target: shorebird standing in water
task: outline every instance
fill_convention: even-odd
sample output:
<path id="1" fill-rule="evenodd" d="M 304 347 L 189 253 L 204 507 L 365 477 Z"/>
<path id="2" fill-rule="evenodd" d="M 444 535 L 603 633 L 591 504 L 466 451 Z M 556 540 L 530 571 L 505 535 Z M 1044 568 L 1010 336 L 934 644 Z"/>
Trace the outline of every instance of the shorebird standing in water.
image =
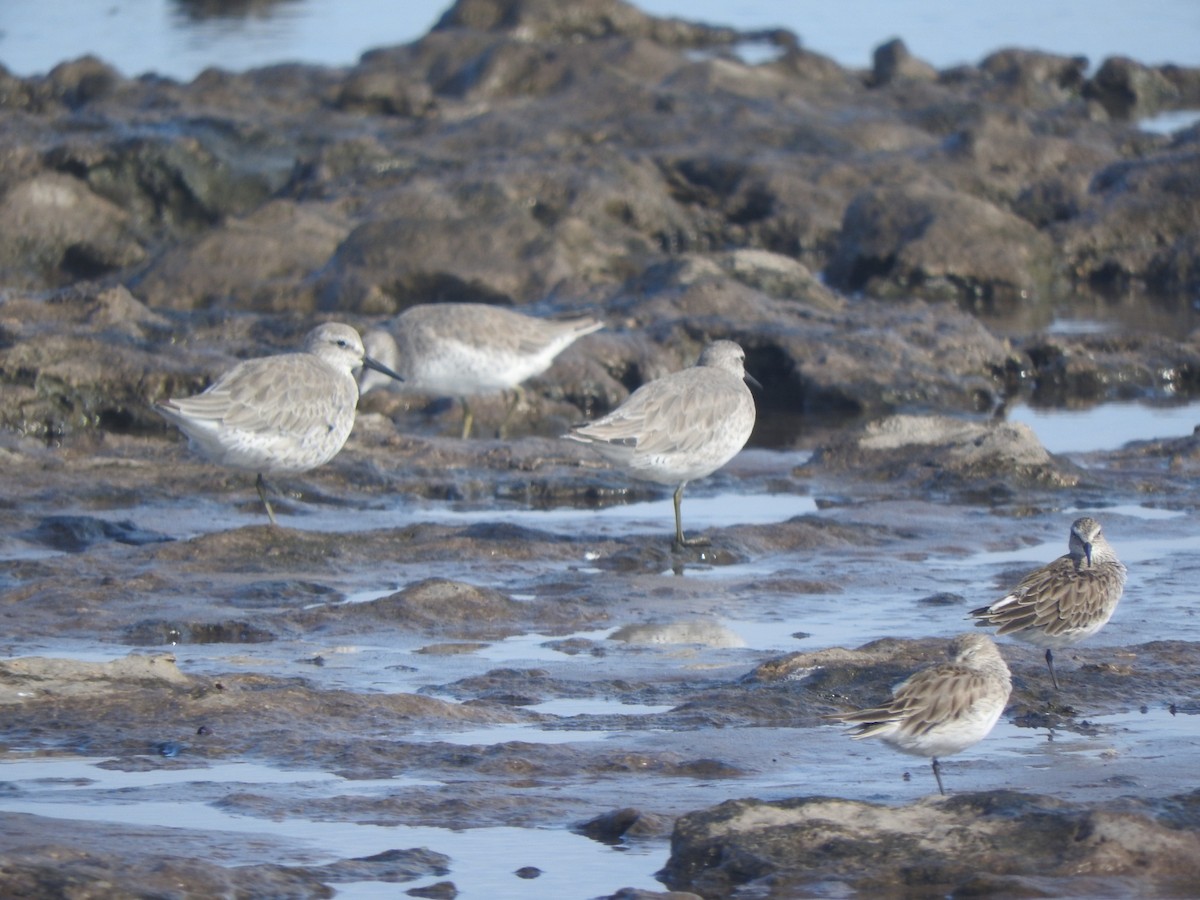
<path id="1" fill-rule="evenodd" d="M 563 437 L 585 443 L 635 478 L 676 486 L 673 499 L 675 518 L 675 547 L 706 545 L 707 539 L 684 539 L 680 505 L 686 483 L 711 474 L 732 459 L 746 445 L 755 424 L 757 408 L 746 382 L 762 388 L 744 369 L 745 353 L 736 342 L 721 340 L 706 346 L 695 365 L 642 385 L 611 413 L 593 422 L 576 427 Z"/>
<path id="2" fill-rule="evenodd" d="M 979 742 L 991 731 L 1006 706 L 1011 690 L 1010 672 L 993 641 L 984 634 L 968 633 L 955 638 L 949 647 L 950 661 L 924 668 L 892 688 L 892 701 L 880 707 L 845 713 L 836 713 L 825 717 L 857 726 L 850 732 L 853 739 L 878 737 L 901 752 L 929 758 L 940 793 L 945 794 L 940 772 L 939 758 L 960 752 Z"/>
<path id="3" fill-rule="evenodd" d="M 1126 579 L 1126 569 L 1105 537 L 1098 522 L 1089 516 L 1073 521 L 1070 532 L 1068 553 L 1026 575 L 1010 593 L 988 606 L 970 612 L 980 626 L 998 626 L 997 636 L 1007 635 L 1045 649 L 1045 658 L 1055 690 L 1060 689 L 1053 663 L 1053 650 L 1071 646 L 1096 633 L 1109 621 L 1122 595 Z"/>
<path id="4" fill-rule="evenodd" d="M 224 466 L 257 473 L 256 488 L 272 524 L 277 524 L 267 495 L 264 475 L 299 474 L 329 462 L 343 447 L 353 427 L 359 393 L 353 370 L 363 366 L 399 380 L 398 374 L 366 355 L 359 334 L 349 325 L 327 322 L 307 333 L 302 351 L 246 360 L 231 368 L 199 395 L 157 402 L 153 408 L 188 436 L 191 446 L 209 461 Z"/>

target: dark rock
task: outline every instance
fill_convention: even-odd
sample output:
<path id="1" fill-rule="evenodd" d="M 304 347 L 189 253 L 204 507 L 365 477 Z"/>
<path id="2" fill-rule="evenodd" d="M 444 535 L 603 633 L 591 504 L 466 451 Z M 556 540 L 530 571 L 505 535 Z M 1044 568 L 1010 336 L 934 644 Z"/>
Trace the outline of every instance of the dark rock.
<path id="1" fill-rule="evenodd" d="M 458 890 L 454 883 L 449 881 L 443 881 L 424 887 L 407 889 L 406 894 L 413 897 L 430 898 L 430 900 L 454 900 L 458 895 Z"/>
<path id="2" fill-rule="evenodd" d="M 898 80 L 934 80 L 937 76 L 937 70 L 927 63 L 912 56 L 903 40 L 896 38 L 876 47 L 873 53 L 873 66 L 871 82 L 873 86 L 886 85 Z"/>
<path id="3" fill-rule="evenodd" d="M 1158 70 L 1124 57 L 1110 57 L 1105 60 L 1093 77 L 1083 85 L 1082 95 L 1101 104 L 1109 115 L 1116 119 L 1127 119 L 1150 116 L 1176 101 L 1179 95 L 1178 89 Z"/>
<path id="4" fill-rule="evenodd" d="M 928 184 L 873 189 L 856 197 L 847 209 L 840 244 L 827 273 L 831 281 L 840 288 L 881 297 L 908 298 L 916 295 L 954 301 L 966 308 L 982 311 L 1005 311 L 1020 306 L 1027 295 L 1045 293 L 1051 282 L 1051 243 L 1029 223 L 981 199 Z"/>
<path id="5" fill-rule="evenodd" d="M 11 186 L 0 200 L 0 214 L 9 225 L 0 236 L 0 270 L 9 284 L 16 286 L 64 285 L 139 264 L 148 256 L 127 211 L 89 188 L 82 180 L 62 174 L 45 172 Z"/>
<path id="6" fill-rule="evenodd" d="M 384 621 L 429 633 L 451 634 L 461 638 L 498 638 L 520 631 L 516 624 L 523 614 L 522 604 L 498 591 L 441 578 L 430 578 L 411 585 L 387 597 L 346 606 L 341 609 L 341 614 L 354 618 Z"/>
<path id="7" fill-rule="evenodd" d="M 323 900 L 334 896 L 334 891 L 317 878 L 298 870 L 273 865 L 229 867 L 216 862 L 159 854 L 138 854 L 136 859 L 124 858 L 117 862 L 111 857 L 47 841 L 37 855 L 28 851 L 4 854 L 0 880 L 4 893 L 11 896 L 60 896 L 65 893 L 85 896 L 99 892 L 112 896 L 168 895 L 177 891 L 180 884 L 187 884 L 189 891 L 205 896 L 235 895 L 285 897 L 307 900 Z M 45 863 L 44 859 L 54 859 L 53 865 Z"/>
<path id="8" fill-rule="evenodd" d="M 1070 463 L 1054 459 L 1039 442 L 1031 429 L 1024 424 L 992 421 L 972 422 L 947 417 L 898 415 L 870 423 L 861 431 L 818 449 L 811 464 L 821 470 L 855 472 L 857 476 L 889 481 L 901 476 L 922 478 L 927 488 L 985 493 L 990 483 L 1008 491 L 1014 485 L 1068 486 L 1078 482 L 1080 475 Z"/>
<path id="9" fill-rule="evenodd" d="M 130 520 L 113 522 L 86 516 L 66 515 L 57 515 L 45 518 L 33 529 L 23 532 L 20 536 L 26 540 L 69 553 L 81 553 L 98 544 L 112 542 L 137 546 L 174 540 L 171 536 L 142 529 Z"/>
<path id="10" fill-rule="evenodd" d="M 1007 48 L 991 54 L 981 61 L 979 68 L 1002 86 L 1002 93 L 989 91 L 990 96 L 1029 108 L 1053 108 L 1066 104 L 1079 95 L 1084 85 L 1088 61 L 1085 56 L 1063 56 L 1025 49 Z"/>
<path id="11" fill-rule="evenodd" d="M 435 106 L 432 92 L 424 82 L 416 81 L 405 73 L 389 66 L 373 66 L 368 63 L 358 67 L 341 86 L 335 102 L 339 109 L 360 112 L 371 115 L 389 115 L 407 117 L 416 117 L 430 114 Z"/>
<path id="12" fill-rule="evenodd" d="M 82 180 L 91 191 L 128 213 L 133 227 L 148 231 L 163 227 L 177 235 L 199 232 L 218 224 L 223 216 L 243 214 L 265 202 L 271 185 L 255 171 L 239 171 L 193 136 L 174 140 L 140 137 L 114 139 L 111 143 L 86 147 L 63 145 L 46 154 L 49 167 Z"/>
<path id="13" fill-rule="evenodd" d="M 617 845 L 630 837 L 653 837 L 665 834 L 669 828 L 669 824 L 660 816 L 652 815 L 632 807 L 628 807 L 605 813 L 575 826 L 575 831 L 601 843 Z"/>
<path id="14" fill-rule="evenodd" d="M 702 900 L 700 895 L 684 891 L 656 891 L 631 888 L 625 887 L 599 900 Z"/>
<path id="15" fill-rule="evenodd" d="M 46 84 L 53 96 L 70 109 L 76 110 L 92 101 L 110 95 L 124 80 L 116 69 L 93 56 L 86 56 L 79 59 L 57 65 L 51 70 L 46 79 Z"/>
<path id="16" fill-rule="evenodd" d="M 311 289 L 303 286 L 326 262 L 349 232 L 349 225 L 333 211 L 280 200 L 261 206 L 245 217 L 230 217 L 196 239 L 174 245 L 158 257 L 153 267 L 138 283 L 138 293 L 150 304 L 159 308 L 180 310 L 232 305 L 269 311 L 312 309 L 317 304 Z"/>
<path id="17" fill-rule="evenodd" d="M 660 876 L 669 886 L 710 896 L 727 896 L 747 890 L 769 891 L 772 896 L 798 896 L 836 884 L 850 893 L 892 896 L 931 893 L 950 896 L 981 892 L 1023 896 L 1032 886 L 1027 873 L 1035 870 L 1041 891 L 1085 893 L 1120 877 L 1133 892 L 1185 892 L 1200 874 L 1200 835 L 1194 815 L 1185 824 L 1164 818 L 1153 806 L 1130 803 L 1122 809 L 1099 808 L 1014 792 L 991 792 L 936 798 L 897 808 L 813 796 L 779 801 L 734 800 L 681 817 L 676 823 L 670 860 Z"/>
<path id="18" fill-rule="evenodd" d="M 148 620 L 137 623 L 126 630 L 125 639 L 129 644 L 145 646 L 185 644 L 232 643 L 261 643 L 274 641 L 277 637 L 267 630 L 249 623 L 236 621 L 208 623 L 153 620 Z"/>
<path id="19" fill-rule="evenodd" d="M 1145 287 L 1148 280 L 1157 285 L 1178 287 L 1191 282 L 1191 269 L 1179 263 L 1180 252 L 1187 252 L 1200 228 L 1200 148 L 1188 146 L 1139 159 L 1114 163 L 1094 175 L 1082 213 L 1056 227 L 1063 251 L 1078 278 L 1103 296 L 1118 297 Z M 1174 303 L 1191 303 L 1189 296 L 1171 298 Z"/>
<path id="20" fill-rule="evenodd" d="M 309 873 L 324 880 L 336 883 L 343 882 L 376 881 L 390 883 L 409 881 L 424 877 L 446 875 L 450 870 L 450 858 L 444 854 L 424 848 L 394 849 L 364 857 L 343 860 L 324 866 L 307 868 Z M 457 893 L 413 894 L 419 896 L 453 898 Z"/>

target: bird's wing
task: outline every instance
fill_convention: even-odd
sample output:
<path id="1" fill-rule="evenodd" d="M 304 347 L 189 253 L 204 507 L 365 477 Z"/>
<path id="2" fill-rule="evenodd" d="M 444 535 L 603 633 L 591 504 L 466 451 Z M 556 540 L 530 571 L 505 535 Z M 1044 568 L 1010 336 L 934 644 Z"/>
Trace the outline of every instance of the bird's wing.
<path id="1" fill-rule="evenodd" d="M 308 354 L 284 354 L 278 356 L 247 360 L 227 372 L 202 394 L 168 401 L 182 417 L 192 420 L 207 420 L 228 427 L 256 433 L 293 433 L 302 432 L 329 422 L 344 403 L 353 403 L 354 399 L 347 386 L 336 380 L 321 361 Z M 337 386 L 334 395 L 330 396 L 329 383 Z M 314 393 L 313 384 L 324 388 Z"/>
<path id="2" fill-rule="evenodd" d="M 1078 565 L 1070 555 L 1065 555 L 1025 577 L 1012 592 L 989 606 L 971 613 L 987 623 L 999 626 L 997 634 L 1001 636 L 1034 627 L 1051 636 L 1084 628 L 1095 619 L 1097 609 L 1108 601 L 1112 591 L 1118 591 L 1123 583 L 1120 567 Z"/>

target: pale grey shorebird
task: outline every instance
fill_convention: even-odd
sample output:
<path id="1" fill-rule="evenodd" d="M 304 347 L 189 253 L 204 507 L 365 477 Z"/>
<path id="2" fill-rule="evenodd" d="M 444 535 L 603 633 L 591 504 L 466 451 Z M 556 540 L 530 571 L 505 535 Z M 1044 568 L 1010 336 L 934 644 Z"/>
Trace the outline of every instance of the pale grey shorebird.
<path id="1" fill-rule="evenodd" d="M 1070 530 L 1068 553 L 1026 575 L 1010 593 L 991 604 L 970 612 L 980 626 L 998 626 L 997 636 L 1007 635 L 1045 649 L 1045 658 L 1055 690 L 1060 689 L 1053 663 L 1053 650 L 1073 645 L 1099 631 L 1111 618 L 1123 593 L 1127 572 L 1103 534 L 1099 523 L 1090 516 L 1074 520 Z"/>
<path id="2" fill-rule="evenodd" d="M 931 767 L 941 794 L 945 794 L 940 772 L 939 758 L 961 752 L 982 740 L 993 728 L 1007 704 L 1011 689 L 1011 675 L 995 643 L 984 634 L 968 633 L 956 637 L 949 646 L 950 661 L 926 667 L 892 688 L 892 701 L 880 707 L 825 716 L 856 727 L 849 733 L 855 739 L 878 737 L 901 752 L 932 759 Z"/>
<path id="3" fill-rule="evenodd" d="M 746 382 L 762 388 L 744 369 L 745 353 L 736 342 L 720 340 L 706 346 L 695 365 L 642 385 L 611 413 L 591 423 L 574 427 L 566 438 L 588 444 L 609 460 L 639 479 L 677 486 L 674 493 L 675 543 L 676 547 L 707 544 L 705 539 L 685 540 L 681 517 L 681 500 L 686 483 L 711 474 L 732 459 L 747 443 L 756 420 L 755 402 Z"/>
<path id="4" fill-rule="evenodd" d="M 463 408 L 462 439 L 468 438 L 474 421 L 468 397 L 510 391 L 512 395 L 498 435 L 505 438 L 509 420 L 523 397 L 522 383 L 548 369 L 558 355 L 579 338 L 603 327 L 603 323 L 587 316 L 560 320 L 538 318 L 493 305 L 470 303 L 445 303 L 411 306 L 383 328 L 370 329 L 364 336 L 364 343 L 370 353 L 401 374 L 407 391 L 459 398 Z M 364 372 L 359 382 L 364 393 L 385 382 L 381 377 Z"/>
<path id="5" fill-rule="evenodd" d="M 264 475 L 301 473 L 329 462 L 343 447 L 353 427 L 359 393 L 353 370 L 364 366 L 399 380 L 398 374 L 366 355 L 358 332 L 346 324 L 328 323 L 316 327 L 306 335 L 302 351 L 246 360 L 227 371 L 200 395 L 157 402 L 154 409 L 187 435 L 192 447 L 208 460 L 219 465 L 257 473 L 256 488 L 272 524 L 276 524 L 274 513 L 267 498 Z"/>

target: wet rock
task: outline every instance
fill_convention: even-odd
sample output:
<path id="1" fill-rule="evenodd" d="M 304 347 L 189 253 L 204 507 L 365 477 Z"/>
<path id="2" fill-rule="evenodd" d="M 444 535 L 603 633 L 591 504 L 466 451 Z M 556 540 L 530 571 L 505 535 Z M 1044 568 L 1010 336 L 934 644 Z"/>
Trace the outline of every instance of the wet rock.
<path id="1" fill-rule="evenodd" d="M 161 422 L 145 403 L 145 394 L 163 390 L 172 377 L 146 342 L 151 335 L 159 337 L 167 330 L 166 321 L 134 299 L 125 288 L 104 289 L 93 287 L 81 290 L 67 288 L 48 297 L 13 296 L 0 299 L 3 334 L 0 343 L 0 387 L 7 398 L 0 413 L 0 424 L 11 430 L 53 441 L 77 431 L 101 429 L 117 433 L 151 429 L 161 432 Z"/>
<path id="2" fill-rule="evenodd" d="M 632 807 L 626 807 L 605 813 L 575 826 L 575 831 L 599 842 L 614 845 L 619 844 L 629 837 L 653 837 L 668 834 L 671 825 L 661 817 Z"/>
<path id="3" fill-rule="evenodd" d="M 651 17 L 621 0 L 588 0 L 565 7 L 550 0 L 458 0 L 442 17 L 434 27 L 435 32 L 458 28 L 519 33 L 541 39 L 580 41 L 615 36 L 646 36 L 659 41 L 698 46 L 715 40 L 729 41 L 737 35 L 733 30 L 710 27 L 676 19 L 664 20 Z"/>
<path id="4" fill-rule="evenodd" d="M 969 309 L 1002 310 L 1020 306 L 1027 295 L 1046 290 L 1051 276 L 1051 242 L 1027 222 L 982 199 L 927 183 L 868 190 L 854 199 L 847 208 L 839 246 L 827 274 L 833 284 L 846 291 L 864 291 L 874 296 L 904 298 L 915 295 L 957 302 Z"/>
<path id="5" fill-rule="evenodd" d="M 453 882 L 446 881 L 433 884 L 426 887 L 408 889 L 405 893 L 413 897 L 430 898 L 434 900 L 454 900 L 458 895 L 458 890 Z"/>
<path id="6" fill-rule="evenodd" d="M 700 895 L 685 891 L 656 891 L 631 888 L 626 887 L 602 899 L 605 900 L 702 900 Z"/>
<path id="7" fill-rule="evenodd" d="M 450 870 L 450 859 L 447 855 L 424 848 L 406 849 L 394 849 L 364 857 L 342 860 L 321 867 L 309 867 L 305 871 L 313 877 L 325 881 L 336 883 L 368 881 L 376 881 L 390 883 L 409 881 L 424 877 L 447 875 Z M 432 895 L 423 894 L 413 896 L 456 896 L 452 893 Z"/>
<path id="8" fill-rule="evenodd" d="M 97 891 L 113 896 L 171 895 L 183 884 L 199 896 L 271 896 L 318 900 L 335 896 L 333 889 L 303 871 L 272 865 L 231 867 L 218 863 L 163 854 L 138 854 L 135 860 L 127 850 L 119 855 L 104 850 L 90 851 L 48 842 L 36 852 L 26 850 L 7 853 L 0 857 L 0 891 L 10 896 L 94 895 Z"/>
<path id="9" fill-rule="evenodd" d="M 0 270 L 9 284 L 18 287 L 67 284 L 136 265 L 146 259 L 146 252 L 131 225 L 129 214 L 119 205 L 95 193 L 79 179 L 55 173 L 43 173 L 8 188 L 0 200 L 0 213 L 9 224 L 0 240 Z"/>
<path id="10" fill-rule="evenodd" d="M 1200 227 L 1196 188 L 1200 174 L 1200 148 L 1186 145 L 1147 155 L 1141 159 L 1117 161 L 1096 172 L 1089 186 L 1088 198 L 1079 215 L 1058 225 L 1062 251 L 1079 280 L 1087 283 L 1091 289 L 1109 296 L 1121 296 L 1131 291 L 1161 286 L 1168 288 L 1163 297 L 1178 302 L 1170 292 L 1193 284 L 1194 272 L 1181 261 L 1181 253 L 1192 246 L 1192 238 Z"/>
<path id="11" fill-rule="evenodd" d="M 521 614 L 521 604 L 500 592 L 446 579 L 434 578 L 421 581 L 387 597 L 349 606 L 346 613 L 360 617 L 368 617 L 430 632 L 454 633 L 461 636 L 502 637 L 516 632 L 515 622 Z"/>
<path id="12" fill-rule="evenodd" d="M 922 80 L 933 81 L 937 76 L 937 70 L 929 64 L 911 55 L 903 40 L 896 38 L 875 48 L 873 55 L 873 64 L 871 84 L 877 86 L 889 84 L 897 80 Z"/>
<path id="13" fill-rule="evenodd" d="M 175 690 L 189 686 L 193 682 L 176 667 L 175 657 L 168 655 L 147 656 L 136 654 L 104 663 L 90 663 L 71 660 L 34 657 L 24 657 L 0 661 L 0 705 L 28 703 L 47 698 L 74 699 L 103 696 L 118 692 L 146 688 Z"/>
<path id="14" fill-rule="evenodd" d="M 712 647 L 745 647 L 745 640 L 719 622 L 687 621 L 655 624 L 629 625 L 623 626 L 609 635 L 608 639 L 632 644 L 653 645 L 684 644 L 697 644 Z"/>
<path id="15" fill-rule="evenodd" d="M 349 231 L 349 226 L 337 211 L 324 204 L 298 204 L 278 199 L 242 217 L 228 219 L 192 241 L 175 245 L 162 254 L 138 285 L 138 294 L 155 307 L 180 310 L 226 305 L 265 311 L 314 309 L 316 299 L 302 287 L 332 255 Z"/>
<path id="16" fill-rule="evenodd" d="M 1001 87 L 1003 99 L 1028 108 L 1054 108 L 1067 104 L 1078 95 L 1084 84 L 1088 61 L 1084 56 L 1064 56 L 1026 49 L 1005 48 L 986 57 L 979 64 L 980 70 L 988 74 Z"/>
<path id="17" fill-rule="evenodd" d="M 137 546 L 174 540 L 169 535 L 145 530 L 130 521 L 115 522 L 86 516 L 48 516 L 32 529 L 22 532 L 20 536 L 26 540 L 69 553 L 80 553 L 100 543 L 113 542 Z"/>
<path id="18" fill-rule="evenodd" d="M 899 808 L 813 797 L 777 801 L 735 800 L 679 818 L 672 839 L 672 855 L 660 876 L 672 888 L 694 890 L 706 896 L 726 896 L 749 888 L 781 896 L 831 888 L 875 895 L 912 892 L 950 894 L 973 892 L 1021 894 L 1032 887 L 1028 873 L 1035 870 L 1041 891 L 1077 893 L 1121 877 L 1135 892 L 1177 892 L 1200 876 L 1195 855 L 1200 848 L 1199 822 L 1169 820 L 1151 806 L 1132 802 L 1114 810 L 1014 792 L 991 792 L 930 799 Z"/>
<path id="19" fill-rule="evenodd" d="M 133 226 L 151 232 L 163 227 L 176 236 L 202 230 L 217 224 L 223 216 L 243 214 L 265 202 L 272 185 L 257 172 L 232 166 L 193 135 L 172 139 L 153 137 L 119 137 L 98 145 L 62 144 L 46 155 L 49 167 L 82 180 L 93 191 L 127 213 Z"/>
<path id="20" fill-rule="evenodd" d="M 1125 57 L 1110 57 L 1105 60 L 1092 78 L 1083 85 L 1082 92 L 1084 97 L 1097 101 L 1109 115 L 1116 119 L 1126 119 L 1150 116 L 1178 99 L 1178 90 L 1160 71 Z"/>
<path id="21" fill-rule="evenodd" d="M 45 85 L 53 97 L 70 109 L 75 110 L 112 93 L 123 81 L 121 74 L 114 68 L 95 57 L 88 55 L 75 60 L 62 63 L 54 67 L 47 75 Z"/>
<path id="22" fill-rule="evenodd" d="M 428 85 L 411 77 L 408 73 L 386 64 L 387 56 L 367 54 L 362 63 L 340 87 L 335 103 L 338 109 L 374 115 L 385 115 L 415 117 L 431 114 L 436 109 L 433 95 Z"/>
<path id="23" fill-rule="evenodd" d="M 1070 463 L 1052 457 L 1039 442 L 1031 428 L 1023 424 L 990 421 L 975 422 L 938 416 L 900 416 L 893 416 L 870 423 L 860 431 L 819 449 L 810 464 L 820 470 L 856 472 L 858 476 L 884 480 L 917 477 L 930 487 L 982 493 L 992 488 L 1005 491 L 1018 484 L 1065 487 L 1078 483 L 1080 475 Z"/>
<path id="24" fill-rule="evenodd" d="M 158 645 L 228 643 L 263 643 L 275 640 L 277 636 L 269 631 L 244 621 L 216 622 L 207 623 L 168 621 L 157 620 L 140 622 L 125 630 L 124 639 L 128 644 L 149 646 Z"/>
<path id="25" fill-rule="evenodd" d="M 1032 402 L 1036 404 L 1082 408 L 1104 400 L 1141 398 L 1161 392 L 1175 393 L 1177 383 L 1181 392 L 1187 394 L 1192 390 L 1200 372 L 1200 350 L 1190 341 L 1179 343 L 1153 335 L 1131 333 L 1096 336 L 1042 336 L 1023 343 L 1021 349 L 1031 365 L 1026 381 L 1030 384 Z"/>

